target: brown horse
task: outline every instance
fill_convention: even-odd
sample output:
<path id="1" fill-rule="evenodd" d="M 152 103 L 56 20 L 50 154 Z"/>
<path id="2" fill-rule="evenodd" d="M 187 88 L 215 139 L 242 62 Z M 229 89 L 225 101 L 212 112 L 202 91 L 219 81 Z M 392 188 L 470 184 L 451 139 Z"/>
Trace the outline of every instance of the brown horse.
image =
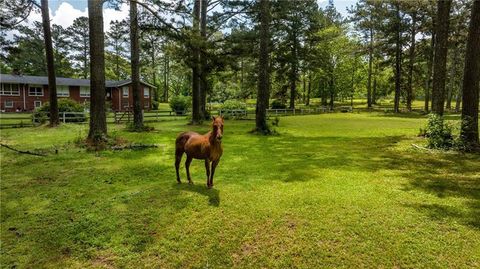
<path id="1" fill-rule="evenodd" d="M 187 157 L 185 164 L 186 168 L 187 177 L 190 184 L 193 183 L 190 176 L 189 167 L 193 158 L 205 160 L 205 165 L 207 177 L 207 187 L 209 188 L 213 187 L 213 178 L 215 169 L 219 162 L 223 152 L 222 140 L 223 134 L 224 119 L 221 117 L 213 117 L 212 130 L 205 135 L 201 135 L 195 132 L 184 132 L 178 135 L 176 139 L 176 149 L 175 153 L 176 157 L 175 163 L 177 182 L 181 184 L 179 173 L 179 167 L 183 153 L 186 153 Z M 210 162 L 211 164 L 211 174 L 210 171 Z"/>

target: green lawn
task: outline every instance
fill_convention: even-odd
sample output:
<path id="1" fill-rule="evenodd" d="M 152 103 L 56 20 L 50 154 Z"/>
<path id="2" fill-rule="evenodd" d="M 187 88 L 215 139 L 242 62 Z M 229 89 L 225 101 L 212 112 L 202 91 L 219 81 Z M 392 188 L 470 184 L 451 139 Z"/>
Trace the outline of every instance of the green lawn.
<path id="1" fill-rule="evenodd" d="M 191 129 L 203 132 L 208 130 L 208 126 L 194 127 L 187 125 L 185 119 L 152 124 L 156 130 L 149 133 L 127 133 L 122 126 L 109 125 L 109 132 L 133 142 L 156 143 L 161 147 L 149 150 L 90 153 L 73 146 L 73 140 L 86 135 L 88 126 L 67 124 L 52 130 L 45 127 L 1 130 L 1 141 L 22 149 L 59 149 L 59 154 L 40 157 L 24 155 L 1 148 L 1 266 L 7 268 L 174 268 L 364 268 L 480 268 L 480 155 L 432 152 L 412 148 L 411 143 L 422 145 L 425 141 L 415 136 L 426 121 L 422 116 L 403 117 L 374 113 L 333 114 L 280 118 L 279 135 L 266 137 L 249 134 L 253 121 L 225 121 L 224 154 L 216 173 L 214 190 L 207 190 L 203 161 L 192 162 L 192 175 L 195 185 L 176 184 L 173 151 L 175 135 L 181 131 Z M 181 178 L 186 181 L 183 164 Z"/>

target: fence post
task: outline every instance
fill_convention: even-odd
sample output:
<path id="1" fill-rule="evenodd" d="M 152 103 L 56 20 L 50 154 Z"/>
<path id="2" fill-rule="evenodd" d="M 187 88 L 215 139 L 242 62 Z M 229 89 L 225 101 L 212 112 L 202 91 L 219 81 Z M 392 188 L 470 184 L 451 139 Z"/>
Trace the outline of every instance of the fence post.
<path id="1" fill-rule="evenodd" d="M 66 123 L 65 114 L 65 112 L 62 112 L 63 117 L 62 115 L 63 120 L 63 123 Z"/>

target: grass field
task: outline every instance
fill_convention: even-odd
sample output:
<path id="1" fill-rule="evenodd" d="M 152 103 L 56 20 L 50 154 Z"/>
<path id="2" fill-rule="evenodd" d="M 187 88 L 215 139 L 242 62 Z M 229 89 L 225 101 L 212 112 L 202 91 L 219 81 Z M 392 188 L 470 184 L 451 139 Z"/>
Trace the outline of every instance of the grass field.
<path id="1" fill-rule="evenodd" d="M 24 155 L 1 148 L 1 266 L 7 268 L 318 268 L 480 268 L 480 155 L 432 152 L 412 148 L 411 143 L 422 145 L 424 140 L 415 136 L 427 120 L 419 116 L 395 116 L 379 113 L 327 114 L 281 118 L 277 136 L 256 136 L 248 133 L 255 122 L 230 120 L 225 122 L 224 153 L 216 173 L 214 189 L 207 190 L 203 161 L 193 161 L 191 170 L 195 185 L 175 184 L 173 146 L 176 133 L 189 129 L 205 132 L 209 126 L 191 127 L 183 119 L 152 124 L 156 130 L 149 133 L 128 133 L 121 126 L 109 125 L 109 134 L 122 137 L 132 142 L 157 143 L 159 148 L 136 151 L 105 151 L 97 154 L 75 147 L 72 141 L 86 136 L 87 125 L 66 124 L 54 129 L 44 127 L 1 130 L 1 141 L 20 149 L 59 149 L 59 153 L 43 157 Z M 182 180 L 187 180 L 182 164 Z"/>

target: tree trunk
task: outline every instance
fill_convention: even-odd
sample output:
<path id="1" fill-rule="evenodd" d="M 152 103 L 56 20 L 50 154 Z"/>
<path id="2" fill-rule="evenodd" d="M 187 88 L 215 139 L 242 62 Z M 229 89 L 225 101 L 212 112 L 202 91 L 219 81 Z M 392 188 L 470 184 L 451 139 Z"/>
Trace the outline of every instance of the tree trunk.
<path id="1" fill-rule="evenodd" d="M 329 85 L 330 100 L 329 101 L 330 110 L 334 111 L 334 105 L 335 91 L 335 87 L 334 74 L 332 74 L 330 78 Z"/>
<path id="2" fill-rule="evenodd" d="M 459 112 L 460 111 L 460 107 L 463 94 L 462 93 L 462 87 L 459 87 L 458 92 L 456 96 L 455 112 Z"/>
<path id="3" fill-rule="evenodd" d="M 458 48 L 459 43 L 456 43 L 454 47 L 454 51 L 453 60 L 452 58 L 450 73 L 449 84 L 447 92 L 447 99 L 445 108 L 449 110 L 451 109 L 451 105 L 453 96 L 454 89 L 456 84 L 457 69 L 458 55 L 459 57 Z"/>
<path id="4" fill-rule="evenodd" d="M 368 68 L 367 97 L 367 107 L 370 108 L 372 107 L 372 74 L 373 54 L 373 28 L 370 28 L 370 36 L 369 53 Z"/>
<path id="5" fill-rule="evenodd" d="M 164 102 L 168 102 L 168 76 L 169 60 L 167 55 L 165 53 L 164 56 L 164 67 L 163 71 L 164 87 L 163 100 Z"/>
<path id="6" fill-rule="evenodd" d="M 463 83 L 463 94 L 462 101 L 463 105 L 462 110 L 462 118 L 461 137 L 465 144 L 471 149 L 479 147 L 478 117 L 479 103 L 480 59 L 480 1 L 473 1 L 472 13 L 469 28 L 469 29 L 465 59 L 465 63 Z"/>
<path id="7" fill-rule="evenodd" d="M 437 2 L 437 22 L 435 31 L 436 35 L 434 63 L 433 69 L 433 80 L 432 103 L 432 111 L 439 115 L 443 115 L 444 110 L 445 92 L 445 87 L 446 65 L 448 45 L 449 17 L 452 0 L 442 0 Z"/>
<path id="8" fill-rule="evenodd" d="M 156 64 L 155 47 L 155 43 L 152 39 L 151 44 L 151 49 L 152 47 L 151 54 L 151 59 L 152 67 L 151 65 L 152 70 L 152 74 L 153 84 L 155 86 L 153 94 L 153 97 L 154 101 L 158 102 L 159 100 L 159 94 L 156 77 Z"/>
<path id="9" fill-rule="evenodd" d="M 54 61 L 54 56 L 50 24 L 48 4 L 48 0 L 42 0 L 41 4 L 42 22 L 43 26 L 45 47 L 47 67 L 48 78 L 48 82 L 50 109 L 50 126 L 53 127 L 59 125 L 59 117 L 57 97 L 56 86 L 56 79 Z"/>
<path id="10" fill-rule="evenodd" d="M 192 124 L 200 124 L 202 120 L 201 109 L 201 104 L 200 71 L 200 50 L 197 44 L 194 44 L 192 51 Z M 200 0 L 194 0 L 193 19 L 193 33 L 196 38 L 199 38 L 199 30 L 200 8 Z"/>
<path id="11" fill-rule="evenodd" d="M 412 14 L 412 22 L 410 36 L 411 34 L 411 41 L 410 39 L 411 44 L 409 54 L 409 72 L 408 76 L 407 95 L 407 107 L 408 111 L 412 111 L 413 88 L 412 82 L 413 80 L 413 71 L 415 56 L 415 48 L 416 40 L 415 42 L 416 29 L 416 25 L 417 15 L 415 11 Z"/>
<path id="12" fill-rule="evenodd" d="M 433 79 L 433 69 L 434 57 L 435 37 L 435 33 L 433 30 L 432 34 L 430 48 L 429 58 L 427 62 L 427 68 L 428 68 L 427 72 L 427 76 L 425 94 L 425 102 L 424 109 L 426 113 L 428 113 L 430 109 L 430 104 L 429 106 L 430 100 L 430 96 Z"/>
<path id="13" fill-rule="evenodd" d="M 372 94 L 372 104 L 376 104 L 377 96 L 377 82 L 378 64 L 376 63 L 374 63 L 375 68 L 374 71 L 373 89 Z"/>
<path id="14" fill-rule="evenodd" d="M 297 75 L 297 38 L 295 30 L 292 34 L 292 38 L 293 44 L 291 53 L 292 53 L 291 67 L 290 74 L 290 101 L 289 108 L 294 110 L 295 106 L 296 89 Z"/>
<path id="15" fill-rule="evenodd" d="M 200 57 L 200 63 L 201 67 L 200 72 L 200 91 L 201 102 L 200 106 L 202 118 L 205 118 L 206 114 L 206 98 L 208 90 L 208 79 L 207 52 L 207 18 L 208 0 L 201 0 L 201 18 L 200 25 L 201 29 L 200 31 L 202 43 Z"/>
<path id="16" fill-rule="evenodd" d="M 310 104 L 311 87 L 311 82 L 312 84 L 311 77 L 311 72 L 309 72 L 308 75 L 308 87 L 306 99 L 306 105 L 309 106 Z"/>
<path id="17" fill-rule="evenodd" d="M 267 117 L 266 113 L 269 103 L 269 85 L 270 81 L 269 64 L 269 55 L 270 31 L 269 27 L 270 23 L 270 0 L 259 0 L 260 14 L 259 12 L 260 22 L 260 40 L 259 63 L 259 73 L 258 89 L 256 107 L 256 131 L 262 133 L 269 133 L 269 129 L 266 121 Z"/>
<path id="18" fill-rule="evenodd" d="M 400 10 L 399 3 L 396 3 L 396 45 L 395 68 L 395 88 L 394 105 L 394 109 L 395 113 L 399 113 L 400 112 L 399 107 L 400 102 L 401 86 L 401 45 L 402 47 L 401 40 L 401 31 L 400 26 L 401 28 L 400 15 Z"/>
<path id="19" fill-rule="evenodd" d="M 135 1 L 130 1 L 130 32 L 131 54 L 131 74 L 132 85 L 133 105 L 133 121 L 134 129 L 139 130 L 143 129 L 143 118 L 142 107 L 140 97 L 140 73 L 139 50 L 139 39 L 138 22 L 137 5 Z M 141 93 L 142 97 L 143 97 L 143 92 Z"/>
<path id="20" fill-rule="evenodd" d="M 106 139 L 107 129 L 105 107 L 105 98 L 106 94 L 105 89 L 105 72 L 104 43 L 103 15 L 102 10 L 103 0 L 90 0 L 88 3 L 90 46 L 90 126 L 88 139 L 95 143 L 95 144 Z"/>

